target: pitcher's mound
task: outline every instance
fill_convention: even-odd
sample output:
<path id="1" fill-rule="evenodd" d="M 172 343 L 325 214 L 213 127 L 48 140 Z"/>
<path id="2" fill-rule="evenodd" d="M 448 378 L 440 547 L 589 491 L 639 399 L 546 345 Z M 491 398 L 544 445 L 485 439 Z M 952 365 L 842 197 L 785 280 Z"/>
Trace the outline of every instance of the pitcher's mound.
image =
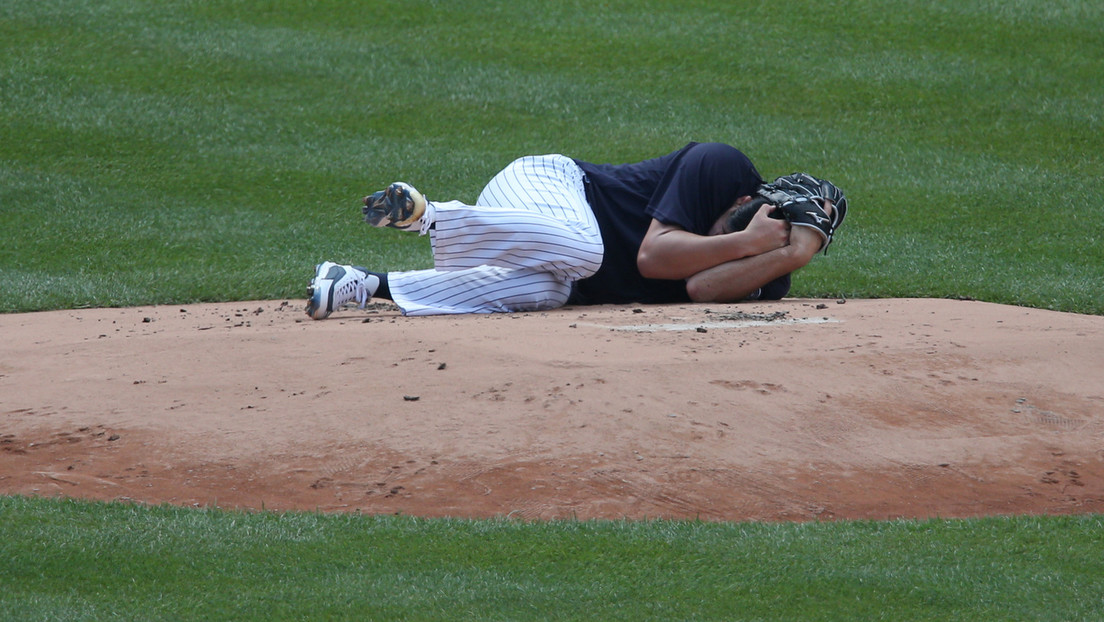
<path id="1" fill-rule="evenodd" d="M 787 300 L 774 304 L 575 307 L 545 313 L 407 318 L 389 306 L 339 312 L 325 322 L 307 319 L 298 300 L 0 315 L 0 492 L 240 508 L 290 509 L 467 517 L 753 520 L 920 517 L 1104 511 L 1104 318 L 972 302 L 937 300 Z"/>

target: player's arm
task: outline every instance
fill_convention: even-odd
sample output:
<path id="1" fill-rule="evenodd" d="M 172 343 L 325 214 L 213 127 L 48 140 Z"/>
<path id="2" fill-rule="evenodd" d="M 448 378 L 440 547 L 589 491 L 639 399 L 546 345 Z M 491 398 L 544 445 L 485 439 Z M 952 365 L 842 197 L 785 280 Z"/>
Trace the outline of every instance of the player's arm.
<path id="1" fill-rule="evenodd" d="M 822 239 L 817 233 L 805 227 L 793 227 L 789 235 L 789 245 L 764 253 L 727 262 L 698 272 L 687 279 L 687 293 L 694 302 L 735 302 L 746 298 L 759 288 L 777 278 L 790 273 L 808 264 L 821 248 Z"/>
<path id="2" fill-rule="evenodd" d="M 677 225 L 667 224 L 653 219 L 638 251 L 637 266 L 642 276 L 655 279 L 685 279 L 708 269 L 722 265 L 728 262 L 754 256 L 781 248 L 789 244 L 789 224 L 783 220 L 773 219 L 768 216 L 771 206 L 764 206 L 756 214 L 747 228 L 742 231 L 719 235 L 700 235 L 689 232 Z"/>

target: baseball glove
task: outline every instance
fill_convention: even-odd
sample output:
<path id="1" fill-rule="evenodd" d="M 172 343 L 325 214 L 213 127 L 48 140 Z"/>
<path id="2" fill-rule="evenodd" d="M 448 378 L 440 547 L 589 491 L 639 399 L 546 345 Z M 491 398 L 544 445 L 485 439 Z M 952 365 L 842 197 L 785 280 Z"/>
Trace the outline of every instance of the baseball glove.
<path id="1" fill-rule="evenodd" d="M 822 249 L 826 251 L 833 238 L 835 232 L 844 220 L 847 210 L 847 200 L 843 192 L 831 182 L 819 179 L 804 173 L 796 173 L 778 178 L 772 182 L 761 186 L 756 193 L 779 207 L 772 213 L 773 217 L 785 219 L 795 226 L 803 226 L 813 228 L 823 237 Z M 833 212 L 830 218 L 823 208 L 825 200 L 832 201 Z"/>

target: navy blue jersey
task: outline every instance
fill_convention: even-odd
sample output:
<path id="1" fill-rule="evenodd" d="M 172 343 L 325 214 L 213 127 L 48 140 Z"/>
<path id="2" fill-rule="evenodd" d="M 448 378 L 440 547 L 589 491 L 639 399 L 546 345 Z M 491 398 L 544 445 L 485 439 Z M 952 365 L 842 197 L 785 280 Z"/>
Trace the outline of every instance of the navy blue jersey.
<path id="1" fill-rule="evenodd" d="M 648 279 L 641 276 L 636 263 L 637 253 L 653 218 L 665 224 L 673 224 L 693 233 L 705 235 L 717 219 L 742 196 L 752 196 L 763 180 L 748 157 L 733 147 L 719 143 L 691 143 L 682 149 L 661 157 L 631 164 L 593 164 L 575 160 L 586 175 L 587 197 L 600 226 L 604 247 L 603 263 L 597 273 L 577 282 L 569 304 L 604 304 L 689 302 L 685 280 Z"/>

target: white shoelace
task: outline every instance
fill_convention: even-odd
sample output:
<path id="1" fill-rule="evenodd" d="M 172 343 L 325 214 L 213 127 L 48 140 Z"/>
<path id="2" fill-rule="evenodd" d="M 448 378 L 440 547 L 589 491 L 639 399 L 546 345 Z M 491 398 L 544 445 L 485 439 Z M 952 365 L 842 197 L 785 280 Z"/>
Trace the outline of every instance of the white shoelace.
<path id="1" fill-rule="evenodd" d="M 380 283 L 379 277 L 368 273 L 365 278 L 356 280 L 356 289 L 355 296 L 358 304 L 358 308 L 364 309 L 367 303 L 373 296 L 375 292 L 379 287 Z"/>
<path id="2" fill-rule="evenodd" d="M 334 310 L 353 300 L 357 302 L 359 308 L 363 309 L 371 298 L 373 292 L 368 289 L 365 282 L 367 278 L 371 278 L 371 275 L 367 275 L 366 279 L 356 278 L 344 284 L 338 289 L 335 301 Z"/>
<path id="3" fill-rule="evenodd" d="M 359 309 L 365 309 L 367 302 L 371 299 L 372 294 L 366 286 L 365 280 L 359 279 L 356 282 L 357 285 L 356 290 L 356 298 Z"/>

